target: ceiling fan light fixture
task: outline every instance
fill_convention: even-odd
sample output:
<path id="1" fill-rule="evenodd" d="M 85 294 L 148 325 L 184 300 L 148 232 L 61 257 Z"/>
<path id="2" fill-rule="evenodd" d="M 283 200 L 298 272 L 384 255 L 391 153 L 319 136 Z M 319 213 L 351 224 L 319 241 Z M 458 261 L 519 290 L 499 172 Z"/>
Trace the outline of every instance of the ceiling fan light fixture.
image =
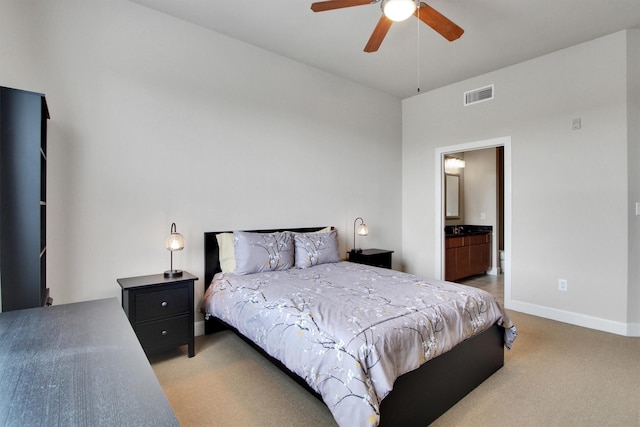
<path id="1" fill-rule="evenodd" d="M 381 4 L 382 11 L 387 18 L 391 20 L 396 22 L 403 21 L 407 19 L 412 15 L 413 15 L 416 9 L 416 4 L 414 0 L 383 0 Z"/>

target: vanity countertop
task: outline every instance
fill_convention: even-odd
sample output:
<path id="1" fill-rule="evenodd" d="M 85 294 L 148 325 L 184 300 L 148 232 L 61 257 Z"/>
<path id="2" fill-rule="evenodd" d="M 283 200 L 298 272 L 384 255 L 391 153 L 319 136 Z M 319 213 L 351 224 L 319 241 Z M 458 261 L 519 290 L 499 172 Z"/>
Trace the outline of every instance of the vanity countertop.
<path id="1" fill-rule="evenodd" d="M 478 225 L 458 225 L 456 226 L 445 226 L 444 230 L 445 232 L 445 237 L 454 237 L 475 235 L 488 234 L 492 233 L 492 226 Z"/>

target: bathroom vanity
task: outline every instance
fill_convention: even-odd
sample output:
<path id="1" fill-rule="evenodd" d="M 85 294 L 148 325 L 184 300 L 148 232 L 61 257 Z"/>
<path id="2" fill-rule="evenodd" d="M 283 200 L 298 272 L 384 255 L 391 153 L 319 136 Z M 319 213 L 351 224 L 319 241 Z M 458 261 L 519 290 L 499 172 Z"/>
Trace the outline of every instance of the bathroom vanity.
<path id="1" fill-rule="evenodd" d="M 482 226 L 464 225 L 462 226 L 449 226 L 445 227 L 445 280 L 452 281 L 480 274 L 485 274 L 491 267 L 492 226 Z"/>

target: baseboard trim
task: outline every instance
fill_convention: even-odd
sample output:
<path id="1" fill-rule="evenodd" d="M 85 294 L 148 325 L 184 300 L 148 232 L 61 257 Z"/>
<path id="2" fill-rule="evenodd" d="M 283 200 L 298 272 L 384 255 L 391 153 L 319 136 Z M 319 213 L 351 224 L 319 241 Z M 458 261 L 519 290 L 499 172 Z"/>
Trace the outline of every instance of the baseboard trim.
<path id="1" fill-rule="evenodd" d="M 640 323 L 632 323 L 628 325 L 628 332 L 629 332 L 627 336 L 634 337 L 640 337 Z"/>
<path id="2" fill-rule="evenodd" d="M 505 307 L 510 310 L 558 321 L 570 324 L 624 336 L 635 337 L 640 336 L 640 324 L 633 324 L 623 323 L 572 312 L 552 308 L 524 302 L 515 300 L 505 301 Z"/>
<path id="3" fill-rule="evenodd" d="M 198 321 L 194 323 L 194 334 L 195 336 L 199 336 L 204 335 L 205 331 L 205 325 L 204 321 Z"/>

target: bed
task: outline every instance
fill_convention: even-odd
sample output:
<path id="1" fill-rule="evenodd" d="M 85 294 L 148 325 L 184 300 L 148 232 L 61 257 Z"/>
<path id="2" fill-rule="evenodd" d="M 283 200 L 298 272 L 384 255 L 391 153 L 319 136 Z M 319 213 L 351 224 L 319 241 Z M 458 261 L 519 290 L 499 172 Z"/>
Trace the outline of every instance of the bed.
<path id="1" fill-rule="evenodd" d="M 333 252 L 322 252 L 317 248 L 320 237 L 335 236 L 335 229 L 321 227 L 254 231 L 248 232 L 209 232 L 204 234 L 205 246 L 205 334 L 230 329 L 258 350 L 310 392 L 325 402 L 340 426 L 424 426 L 435 420 L 463 397 L 504 365 L 504 345 L 510 347 L 517 332 L 506 314 L 489 294 L 441 281 L 429 283 L 413 275 L 334 259 L 338 241 Z M 246 257 L 239 254 L 237 271 L 246 275 L 222 274 L 226 260 L 218 243 L 235 235 L 236 245 L 242 244 L 244 239 L 266 236 L 288 236 L 294 243 L 294 258 L 270 257 L 265 271 L 246 270 Z M 448 321 L 450 307 L 436 304 L 421 297 L 428 287 L 433 295 L 427 297 L 448 301 L 461 296 L 465 302 L 452 302 L 453 306 L 462 306 L 464 318 Z M 298 249 L 309 241 L 315 246 L 300 256 Z M 414 347 L 396 342 L 406 335 Z M 429 333 L 417 328 L 422 324 L 432 325 Z M 364 301 L 365 306 L 351 305 L 351 301 Z M 322 262 L 310 255 L 321 253 Z M 338 307 L 345 307 L 347 312 L 332 311 Z M 456 329 L 462 338 L 453 338 Z M 224 245 L 228 256 L 229 240 Z M 302 265 L 294 264 L 303 259 Z"/>

